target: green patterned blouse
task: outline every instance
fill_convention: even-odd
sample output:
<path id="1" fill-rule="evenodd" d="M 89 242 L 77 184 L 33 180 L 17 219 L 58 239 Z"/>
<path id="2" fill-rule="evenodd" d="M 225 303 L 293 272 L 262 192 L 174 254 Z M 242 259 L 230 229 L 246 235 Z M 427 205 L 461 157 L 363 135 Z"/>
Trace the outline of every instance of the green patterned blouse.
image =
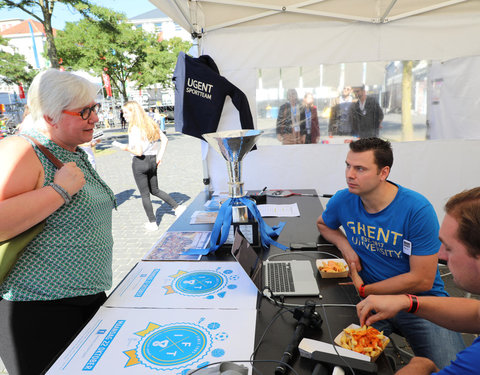
<path id="1" fill-rule="evenodd" d="M 96 294 L 109 289 L 112 283 L 112 250 L 113 246 L 112 229 L 112 209 L 116 207 L 115 195 L 92 167 L 85 152 L 79 146 L 76 152 L 67 151 L 38 132 L 33 130 L 26 132 L 45 146 L 60 160 L 65 163 L 73 161 L 83 171 L 86 183 L 68 205 L 64 205 L 47 218 L 45 228 L 28 246 L 13 268 L 10 274 L 0 286 L 0 293 L 4 299 L 15 301 L 52 300 Z M 56 169 L 38 148 L 33 146 L 44 168 L 45 174 L 44 186 L 49 185 L 53 180 Z"/>

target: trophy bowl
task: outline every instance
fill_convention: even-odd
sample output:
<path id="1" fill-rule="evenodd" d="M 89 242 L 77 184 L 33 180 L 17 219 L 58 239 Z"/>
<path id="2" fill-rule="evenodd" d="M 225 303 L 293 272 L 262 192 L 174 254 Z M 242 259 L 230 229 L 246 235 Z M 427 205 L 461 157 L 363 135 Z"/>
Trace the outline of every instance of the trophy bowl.
<path id="1" fill-rule="evenodd" d="M 225 131 L 202 134 L 203 138 L 218 152 L 223 156 L 227 163 L 229 194 L 231 198 L 239 198 L 244 196 L 243 187 L 243 182 L 241 182 L 241 162 L 246 154 L 252 149 L 255 144 L 257 139 L 264 131 L 258 130 L 232 130 L 230 131 Z"/>

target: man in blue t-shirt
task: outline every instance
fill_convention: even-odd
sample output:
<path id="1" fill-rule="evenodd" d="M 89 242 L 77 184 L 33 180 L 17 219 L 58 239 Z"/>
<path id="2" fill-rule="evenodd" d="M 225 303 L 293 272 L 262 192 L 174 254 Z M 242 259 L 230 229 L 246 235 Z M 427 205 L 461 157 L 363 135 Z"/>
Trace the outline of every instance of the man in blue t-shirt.
<path id="1" fill-rule="evenodd" d="M 434 209 L 424 196 L 387 180 L 393 163 L 393 155 L 390 143 L 377 138 L 364 138 L 350 144 L 350 150 L 346 159 L 346 180 L 348 188 L 337 192 L 330 200 L 324 212 L 317 220 L 317 227 L 324 238 L 336 245 L 349 265 L 351 278 L 361 297 L 373 294 L 401 294 L 406 293 L 435 296 L 448 296 L 438 271 L 438 252 L 441 244 L 438 238 L 439 225 Z M 388 335 L 394 332 L 400 334 L 406 338 L 416 355 L 431 358 L 439 368 L 443 368 L 455 358 L 456 353 L 465 347 L 460 334 L 445 329 L 417 316 L 401 311 L 392 318 L 376 322 L 375 327 Z"/>
<path id="2" fill-rule="evenodd" d="M 440 258 L 446 261 L 456 283 L 460 287 L 471 293 L 480 294 L 480 186 L 458 194 L 449 199 L 445 207 L 446 213 L 440 231 L 440 239 L 442 243 L 439 254 Z M 410 311 L 418 316 L 450 329 L 462 332 L 480 333 L 480 300 L 465 298 L 452 298 L 420 297 L 404 295 L 378 296 L 372 295 L 357 304 L 357 311 L 361 324 L 372 324 L 379 320 L 395 316 L 400 311 Z M 480 336 L 466 349 L 458 353 L 457 358 L 448 366 L 439 370 L 431 360 L 423 357 L 414 357 L 409 364 L 400 370 L 397 374 L 404 374 L 426 375 L 434 373 L 440 375 L 475 375 L 479 373 L 480 365 Z"/>

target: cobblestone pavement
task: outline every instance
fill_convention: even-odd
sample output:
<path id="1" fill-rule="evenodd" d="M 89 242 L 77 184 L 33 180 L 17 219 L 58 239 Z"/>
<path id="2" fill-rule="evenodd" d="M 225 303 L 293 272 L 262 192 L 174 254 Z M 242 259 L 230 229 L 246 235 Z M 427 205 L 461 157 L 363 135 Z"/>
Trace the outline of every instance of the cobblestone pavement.
<path id="1" fill-rule="evenodd" d="M 109 146 L 114 139 L 125 144 L 127 140 L 126 132 L 114 131 L 104 131 L 107 138 L 101 147 L 96 158 L 98 171 L 101 176 L 113 190 L 117 198 L 118 210 L 113 212 L 113 236 L 114 240 L 113 257 L 113 286 L 115 287 L 118 283 L 152 246 L 176 219 L 173 211 L 169 205 L 158 198 L 152 196 L 153 205 L 159 225 L 158 231 L 152 232 L 146 231 L 143 226 L 148 220 L 143 208 L 139 192 L 136 187 L 131 168 L 131 154 Z M 164 160 L 158 170 L 158 178 L 159 188 L 170 194 L 179 203 L 188 205 L 203 188 L 200 140 L 174 132 L 173 127 L 167 127 L 167 136 L 169 140 Z"/>
<path id="2" fill-rule="evenodd" d="M 99 174 L 113 190 L 117 198 L 118 210 L 113 211 L 113 236 L 114 240 L 113 257 L 113 289 L 153 245 L 176 219 L 169 205 L 154 196 L 152 200 L 159 225 L 158 231 L 148 232 L 143 228 L 144 223 L 148 221 L 143 209 L 140 196 L 135 184 L 131 168 L 131 155 L 111 146 L 113 139 L 126 144 L 127 138 L 126 133 L 120 129 L 104 129 L 105 139 L 97 148 L 96 161 Z M 179 203 L 188 205 L 204 188 L 202 180 L 203 176 L 201 158 L 201 151 L 200 140 L 174 132 L 173 127 L 167 127 L 167 136 L 169 140 L 165 159 L 158 171 L 159 188 L 167 192 Z M 445 281 L 447 289 L 452 296 L 464 296 L 463 292 L 454 287 L 451 277 L 446 277 Z M 404 365 L 404 360 L 391 351 L 389 351 L 398 366 Z M 396 342 L 401 348 L 409 350 L 403 338 L 397 337 Z M 473 335 L 464 335 L 467 346 L 473 341 Z M 0 360 L 0 375 L 8 374 Z"/>

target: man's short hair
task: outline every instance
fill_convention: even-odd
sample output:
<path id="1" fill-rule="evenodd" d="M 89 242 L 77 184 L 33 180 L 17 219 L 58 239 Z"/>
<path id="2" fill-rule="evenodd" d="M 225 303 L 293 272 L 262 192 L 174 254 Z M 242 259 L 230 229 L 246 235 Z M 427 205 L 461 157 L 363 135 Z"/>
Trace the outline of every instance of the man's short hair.
<path id="1" fill-rule="evenodd" d="M 387 165 L 390 169 L 393 164 L 393 154 L 390 142 L 374 137 L 369 138 L 362 138 L 349 144 L 351 152 L 363 152 L 373 150 L 375 163 L 380 170 Z"/>
<path id="2" fill-rule="evenodd" d="M 454 217 L 458 223 L 458 230 L 457 235 L 459 240 L 465 245 L 470 256 L 476 259 L 480 254 L 480 187 L 476 187 L 469 190 L 466 190 L 451 197 L 447 202 L 445 206 L 445 210 L 447 214 Z"/>
<path id="3" fill-rule="evenodd" d="M 365 85 L 360 85 L 362 86 L 356 86 L 351 89 L 355 92 L 362 91 L 366 91 L 366 89 Z"/>

